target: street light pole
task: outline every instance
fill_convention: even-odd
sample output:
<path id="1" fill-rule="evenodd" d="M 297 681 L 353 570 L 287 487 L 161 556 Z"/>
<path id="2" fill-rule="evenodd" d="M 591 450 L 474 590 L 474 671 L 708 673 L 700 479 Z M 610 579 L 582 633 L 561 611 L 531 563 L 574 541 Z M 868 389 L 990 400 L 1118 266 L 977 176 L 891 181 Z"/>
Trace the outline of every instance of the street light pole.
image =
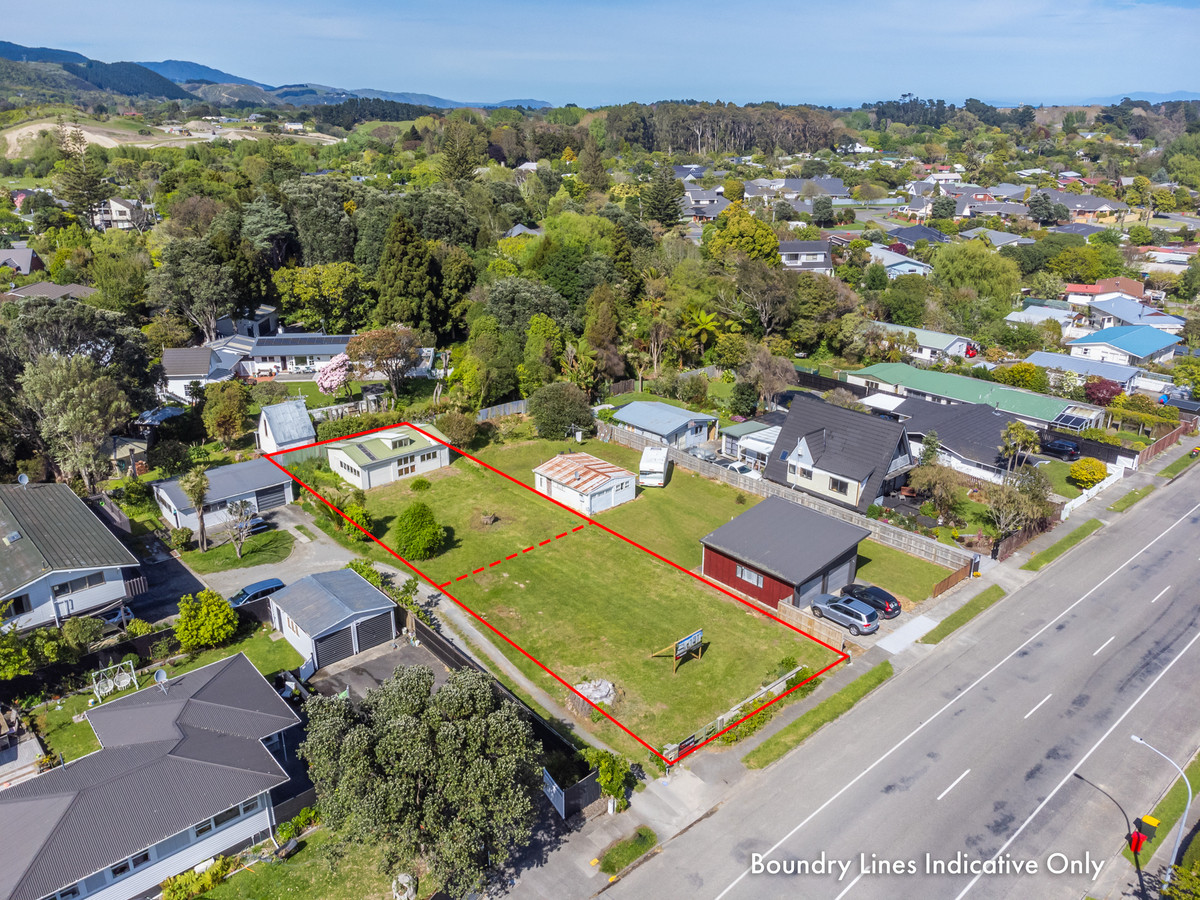
<path id="1" fill-rule="evenodd" d="M 1180 823 L 1173 851 L 1169 861 L 1163 883 L 1166 885 L 1170 883 L 1173 866 L 1178 855 L 1182 837 L 1187 825 L 1187 821 L 1193 796 L 1191 785 L 1184 770 L 1169 757 L 1136 735 L 1131 735 L 1131 740 L 1147 747 L 1171 764 L 1179 773 L 1187 789 L 1188 798 L 1183 816 Z"/>

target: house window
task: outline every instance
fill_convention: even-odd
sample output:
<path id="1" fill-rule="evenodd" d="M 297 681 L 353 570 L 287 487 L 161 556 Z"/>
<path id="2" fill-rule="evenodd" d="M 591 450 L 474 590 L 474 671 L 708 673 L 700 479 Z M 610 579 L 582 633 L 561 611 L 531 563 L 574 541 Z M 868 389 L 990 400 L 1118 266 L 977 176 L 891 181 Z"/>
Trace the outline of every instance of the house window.
<path id="1" fill-rule="evenodd" d="M 844 495 L 848 495 L 848 483 L 845 481 L 831 477 L 829 480 L 829 486 L 830 490 L 836 493 Z"/>
<path id="2" fill-rule="evenodd" d="M 257 796 L 246 801 L 242 805 L 242 810 L 243 814 L 247 814 L 259 808 L 260 798 Z"/>
<path id="3" fill-rule="evenodd" d="M 436 460 L 437 456 L 437 451 L 432 451 L 425 453 L 421 454 L 420 459 L 421 462 L 426 462 Z"/>
<path id="4" fill-rule="evenodd" d="M 8 612 L 10 617 L 28 613 L 33 609 L 28 594 L 23 594 L 10 598 L 11 606 Z"/>
<path id="5" fill-rule="evenodd" d="M 126 860 L 110 868 L 110 872 L 113 878 L 116 879 L 121 878 L 128 874 L 131 868 L 129 861 Z"/>
<path id="6" fill-rule="evenodd" d="M 196 837 L 200 837 L 212 831 L 213 825 L 211 819 L 195 826 L 194 830 Z"/>
<path id="7" fill-rule="evenodd" d="M 212 504 L 205 504 L 203 508 L 203 513 L 208 514 L 227 508 L 227 501 L 223 500 Z"/>
<path id="8" fill-rule="evenodd" d="M 763 578 L 762 574 L 742 566 L 738 565 L 736 569 L 737 577 L 742 580 L 761 588 L 763 585 Z"/>
<path id="9" fill-rule="evenodd" d="M 799 470 L 799 475 L 801 479 L 807 480 L 811 480 L 813 476 L 813 470 L 801 467 Z"/>
<path id="10" fill-rule="evenodd" d="M 144 851 L 136 855 L 131 860 L 132 864 L 135 869 L 147 864 L 150 862 L 150 855 L 149 851 Z"/>
<path id="11" fill-rule="evenodd" d="M 72 900 L 81 896 L 81 893 L 78 885 L 76 884 L 63 889 L 56 895 L 59 900 Z"/>
<path id="12" fill-rule="evenodd" d="M 105 584 L 104 572 L 95 572 L 52 586 L 52 593 L 56 598 L 79 592 Z"/>
<path id="13" fill-rule="evenodd" d="M 216 815 L 213 820 L 214 827 L 219 828 L 233 820 L 239 818 L 241 814 L 240 804 L 224 811 Z"/>

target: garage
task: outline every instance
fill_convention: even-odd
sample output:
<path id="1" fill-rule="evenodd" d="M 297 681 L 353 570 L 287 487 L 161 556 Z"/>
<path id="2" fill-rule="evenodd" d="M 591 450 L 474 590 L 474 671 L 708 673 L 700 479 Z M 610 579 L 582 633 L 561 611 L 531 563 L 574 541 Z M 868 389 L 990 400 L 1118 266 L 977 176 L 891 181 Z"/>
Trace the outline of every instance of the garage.
<path id="1" fill-rule="evenodd" d="M 272 618 L 286 639 L 304 659 L 300 675 L 306 679 L 318 670 L 348 659 L 361 652 L 393 639 L 395 635 L 395 602 L 352 569 L 340 569 L 304 577 L 271 595 Z"/>
<path id="2" fill-rule="evenodd" d="M 636 495 L 636 479 L 633 473 L 586 453 L 560 453 L 534 469 L 536 490 L 553 499 L 589 515 L 612 508 L 634 499 Z"/>
<path id="3" fill-rule="evenodd" d="M 255 491 L 255 498 L 256 509 L 260 512 L 284 506 L 287 502 L 287 484 L 282 484 Z"/>

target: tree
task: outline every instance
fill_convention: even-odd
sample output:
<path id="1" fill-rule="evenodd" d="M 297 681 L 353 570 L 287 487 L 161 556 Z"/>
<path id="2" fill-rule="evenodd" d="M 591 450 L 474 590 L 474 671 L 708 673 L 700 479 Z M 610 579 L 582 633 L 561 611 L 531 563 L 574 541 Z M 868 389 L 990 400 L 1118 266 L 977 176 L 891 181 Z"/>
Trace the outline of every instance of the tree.
<path id="1" fill-rule="evenodd" d="M 935 277 L 940 284 L 953 290 L 972 288 L 980 298 L 998 301 L 1007 304 L 1020 288 L 1020 271 L 1012 260 L 994 253 L 981 242 L 971 241 L 966 243 L 941 245 L 933 263 Z"/>
<path id="2" fill-rule="evenodd" d="M 931 429 L 923 436 L 921 453 L 917 465 L 922 466 L 937 464 L 941 446 L 939 437 L 936 430 Z"/>
<path id="3" fill-rule="evenodd" d="M 739 298 L 746 308 L 755 317 L 764 337 L 769 337 L 779 326 L 786 326 L 788 305 L 795 292 L 795 276 L 778 265 L 773 265 L 769 262 L 747 258 L 739 258 L 736 265 L 735 281 Z"/>
<path id="4" fill-rule="evenodd" d="M 478 427 L 474 418 L 459 412 L 449 412 L 443 414 L 436 419 L 435 426 L 447 439 L 451 445 L 457 448 L 469 448 L 476 436 Z"/>
<path id="5" fill-rule="evenodd" d="M 609 176 L 604 166 L 601 152 L 595 137 L 589 133 L 578 159 L 577 171 L 579 176 L 585 184 L 594 190 L 601 191 L 608 190 Z"/>
<path id="6" fill-rule="evenodd" d="M 641 192 L 642 207 L 646 216 L 659 223 L 665 228 L 670 228 L 678 224 L 682 215 L 680 201 L 684 193 L 682 184 L 675 178 L 672 168 L 666 165 L 659 165 L 654 171 L 650 183 Z"/>
<path id="7" fill-rule="evenodd" d="M 581 751 L 588 766 L 597 771 L 597 783 L 601 789 L 602 795 L 614 798 L 617 810 L 621 811 L 628 807 L 627 794 L 631 780 L 632 769 L 628 760 L 609 751 L 597 748 L 589 747 Z"/>
<path id="8" fill-rule="evenodd" d="M 1086 490 L 1105 480 L 1108 476 L 1107 466 L 1101 461 L 1090 457 L 1085 457 L 1073 463 L 1069 470 L 1069 477 L 1079 488 Z"/>
<path id="9" fill-rule="evenodd" d="M 339 353 L 318 368 L 315 378 L 318 389 L 322 394 L 337 396 L 348 383 L 354 370 L 350 357 L 345 353 Z"/>
<path id="10" fill-rule="evenodd" d="M 214 590 L 206 589 L 195 595 L 188 594 L 179 599 L 179 614 L 174 624 L 175 636 L 183 650 L 190 652 L 209 647 L 215 647 L 231 639 L 237 631 L 238 615 L 227 600 Z"/>
<path id="11" fill-rule="evenodd" d="M 427 244 L 407 218 L 398 213 L 393 219 L 388 231 L 376 275 L 379 298 L 375 313 L 376 321 L 383 325 L 399 323 L 432 331 L 439 336 L 448 331 L 449 311 L 438 289 L 434 258 Z"/>
<path id="12" fill-rule="evenodd" d="M 933 201 L 932 208 L 932 218 L 937 219 L 953 219 L 956 212 L 956 202 L 955 198 L 943 195 L 938 197 Z"/>
<path id="13" fill-rule="evenodd" d="M 949 516 L 964 492 L 959 474 L 949 467 L 934 463 L 919 466 L 908 473 L 908 482 L 910 486 L 929 497 L 941 516 Z"/>
<path id="14" fill-rule="evenodd" d="M 463 121 L 450 121 L 444 131 L 438 173 L 440 178 L 447 182 L 476 180 L 476 169 L 482 164 L 485 141 L 482 134 L 470 123 Z"/>
<path id="15" fill-rule="evenodd" d="M 1021 422 L 1013 421 L 1007 424 L 1002 433 L 1002 445 L 998 448 L 1001 455 L 1008 460 L 1008 472 L 1011 473 L 1020 455 L 1027 455 L 1040 445 L 1040 439 L 1037 433 Z"/>
<path id="16" fill-rule="evenodd" d="M 466 668 L 453 673 L 435 693 L 433 672 L 425 666 L 400 667 L 356 707 L 344 698 L 313 696 L 306 705 L 307 731 L 299 752 L 308 765 L 325 823 L 343 844 L 369 843 L 383 846 L 384 864 L 390 869 L 420 865 L 429 870 L 445 892 L 457 898 L 482 888 L 489 868 L 503 868 L 514 848 L 528 845 L 535 819 L 535 801 L 540 783 L 540 746 L 514 705 L 500 699 L 487 675 Z"/>
<path id="17" fill-rule="evenodd" d="M 202 416 L 205 427 L 210 437 L 220 440 L 226 448 L 243 430 L 250 404 L 250 391 L 242 382 L 235 380 L 210 383 L 205 389 L 205 401 Z"/>
<path id="18" fill-rule="evenodd" d="M 169 478 L 180 474 L 187 470 L 191 463 L 187 445 L 180 441 L 172 439 L 166 439 L 158 442 L 147 451 L 147 460 L 151 468 L 156 468 L 165 476 Z"/>
<path id="19" fill-rule="evenodd" d="M 993 377 L 996 382 L 1021 388 L 1041 393 L 1049 393 L 1049 382 L 1046 370 L 1034 364 L 1026 362 L 1018 362 L 1011 365 L 999 367 L 993 371 Z"/>
<path id="20" fill-rule="evenodd" d="M 63 158 L 56 166 L 54 184 L 56 195 L 68 203 L 87 229 L 94 226 L 94 217 L 102 203 L 113 195 L 113 186 L 104 179 L 105 162 L 87 153 L 87 140 L 78 127 L 69 132 L 60 124 L 58 131 L 59 151 Z"/>
<path id="21" fill-rule="evenodd" d="M 165 307 L 190 322 L 203 333 L 205 341 L 216 340 L 216 320 L 235 311 L 237 292 L 232 273 L 218 252 L 208 242 L 197 239 L 180 239 L 169 242 L 162 252 L 162 263 L 151 278 L 151 295 Z"/>
<path id="22" fill-rule="evenodd" d="M 756 415 L 759 401 L 757 388 L 754 383 L 742 381 L 735 383 L 731 391 L 730 404 L 730 411 L 732 415 L 750 418 Z"/>
<path id="23" fill-rule="evenodd" d="M 335 334 L 352 333 L 367 321 L 367 311 L 374 303 L 374 296 L 371 286 L 354 263 L 338 262 L 304 268 L 287 268 L 276 271 L 273 278 L 280 297 L 284 316 L 288 322 L 302 325 L 307 330 Z"/>
<path id="24" fill-rule="evenodd" d="M 405 379 L 412 370 L 418 366 L 421 360 L 421 344 L 418 333 L 409 328 L 391 326 L 370 331 L 353 336 L 348 343 L 346 352 L 350 360 L 357 364 L 359 377 L 365 379 L 371 372 L 384 374 L 393 395 L 399 396 Z"/>
<path id="25" fill-rule="evenodd" d="M 0 628 L 0 681 L 10 680 L 19 676 L 31 674 L 33 670 L 33 659 L 31 654 L 27 635 L 23 634 L 13 627 Z M 0 602 L 0 621 L 7 621 L 10 617 L 13 601 Z"/>
<path id="26" fill-rule="evenodd" d="M 868 290 L 877 291 L 885 291 L 889 286 L 889 281 L 886 268 L 881 263 L 875 262 L 871 262 L 867 267 L 864 273 L 864 280 L 865 286 Z"/>
<path id="27" fill-rule="evenodd" d="M 271 269 L 278 269 L 282 263 L 288 244 L 295 236 L 295 230 L 281 206 L 263 195 L 242 207 L 242 236 L 265 261 Z"/>
<path id="28" fill-rule="evenodd" d="M 1110 405 L 1114 399 L 1123 393 L 1123 389 L 1119 383 L 1102 377 L 1097 377 L 1084 384 L 1084 394 L 1087 401 L 1098 406 L 1106 407 Z"/>
<path id="29" fill-rule="evenodd" d="M 761 401 L 770 401 L 795 379 L 795 368 L 789 360 L 773 355 L 769 346 L 765 342 L 757 344 L 749 361 L 741 373 L 744 380 L 754 385 Z"/>
<path id="30" fill-rule="evenodd" d="M 396 518 L 393 528 L 397 535 L 395 548 L 405 559 L 418 561 L 430 559 L 440 553 L 446 542 L 446 529 L 438 524 L 430 507 L 422 502 L 415 502 L 404 509 Z"/>
<path id="31" fill-rule="evenodd" d="M 526 332 L 533 317 L 539 313 L 549 317 L 565 333 L 578 334 L 581 330 L 581 324 L 565 298 L 551 287 L 541 282 L 521 277 L 509 277 L 495 282 L 488 291 L 486 309 L 501 328 L 520 334 Z"/>
<path id="32" fill-rule="evenodd" d="M 251 534 L 252 523 L 257 513 L 255 507 L 247 500 L 229 501 L 226 510 L 230 542 L 234 547 L 237 558 L 241 559 L 243 546 Z"/>
<path id="33" fill-rule="evenodd" d="M 779 254 L 779 239 L 768 223 L 754 216 L 739 202 L 734 202 L 724 210 L 713 224 L 706 226 L 703 232 L 701 248 L 708 257 L 733 268 L 742 257 L 754 260 L 761 260 L 773 266 L 781 265 Z"/>
<path id="34" fill-rule="evenodd" d="M 76 658 L 88 652 L 94 642 L 99 640 L 104 630 L 104 624 L 100 619 L 84 616 L 73 616 L 65 621 L 61 628 L 61 635 L 64 642 Z"/>
<path id="35" fill-rule="evenodd" d="M 207 550 L 204 512 L 209 484 L 209 479 L 203 468 L 195 468 L 179 477 L 178 481 L 179 487 L 195 510 L 198 522 L 198 526 L 196 538 L 199 548 L 202 553 Z"/>
<path id="36" fill-rule="evenodd" d="M 743 181 L 739 179 L 730 177 L 726 177 L 723 183 L 723 195 L 729 202 L 743 201 L 745 186 Z"/>
<path id="37" fill-rule="evenodd" d="M 542 313 L 535 313 L 529 320 L 526 333 L 523 361 L 518 367 L 518 371 L 522 396 L 527 397 L 543 385 L 552 381 L 559 370 L 560 361 L 564 348 L 563 336 L 560 328 L 550 317 Z"/>
<path id="38" fill-rule="evenodd" d="M 559 382 L 543 386 L 528 399 L 528 414 L 533 420 L 539 437 L 550 439 L 560 439 L 567 436 L 575 429 L 581 429 L 590 434 L 593 426 L 593 417 L 587 394 L 576 385 L 568 382 Z"/>
<path id="39" fill-rule="evenodd" d="M 495 399 L 510 394 L 517 386 L 518 367 L 521 363 L 521 351 L 516 333 L 501 327 L 491 315 L 479 315 L 471 323 L 471 333 L 466 345 L 466 354 L 455 367 L 451 380 L 461 385 L 474 402 L 481 407 Z"/>
<path id="40" fill-rule="evenodd" d="M 812 198 L 812 219 L 813 223 L 819 226 L 828 226 L 833 224 L 836 220 L 832 198 L 826 195 L 821 195 Z"/>
<path id="41" fill-rule="evenodd" d="M 868 412 L 868 408 L 859 400 L 857 396 L 847 389 L 838 387 L 830 390 L 822 395 L 822 399 L 831 405 L 860 412 Z"/>

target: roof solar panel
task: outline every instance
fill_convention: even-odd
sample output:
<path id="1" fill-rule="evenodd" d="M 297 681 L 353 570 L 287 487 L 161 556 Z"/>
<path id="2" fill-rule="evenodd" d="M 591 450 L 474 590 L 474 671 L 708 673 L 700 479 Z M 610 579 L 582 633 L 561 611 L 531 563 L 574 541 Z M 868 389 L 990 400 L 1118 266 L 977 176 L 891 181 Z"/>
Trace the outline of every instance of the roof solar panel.
<path id="1" fill-rule="evenodd" d="M 377 458 L 369 448 L 364 445 L 360 445 L 359 448 L 362 453 L 371 461 L 377 461 Z"/>

